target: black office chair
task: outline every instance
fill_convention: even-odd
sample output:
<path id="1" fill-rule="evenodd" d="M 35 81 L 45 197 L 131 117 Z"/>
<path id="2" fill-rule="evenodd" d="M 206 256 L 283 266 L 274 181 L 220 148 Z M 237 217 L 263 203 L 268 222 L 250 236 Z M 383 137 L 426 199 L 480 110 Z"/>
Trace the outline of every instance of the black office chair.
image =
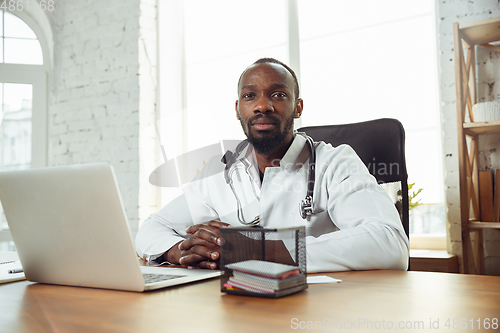
<path id="1" fill-rule="evenodd" d="M 402 224 L 406 234 L 409 238 L 409 208 L 407 174 L 405 159 L 405 133 L 402 124 L 396 119 L 383 118 L 364 122 L 348 124 L 304 127 L 297 130 L 300 132 L 305 132 L 316 141 L 323 141 L 331 144 L 335 147 L 341 144 L 347 144 L 351 146 L 365 164 L 371 174 L 375 177 L 379 184 L 390 183 L 397 183 L 397 194 L 392 196 L 396 198 L 395 205 L 399 212 Z"/>

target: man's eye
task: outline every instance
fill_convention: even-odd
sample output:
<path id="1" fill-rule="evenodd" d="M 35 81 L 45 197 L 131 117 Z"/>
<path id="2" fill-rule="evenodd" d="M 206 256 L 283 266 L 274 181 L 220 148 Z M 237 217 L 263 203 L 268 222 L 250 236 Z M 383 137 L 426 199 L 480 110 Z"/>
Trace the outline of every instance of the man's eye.
<path id="1" fill-rule="evenodd" d="M 278 93 L 274 93 L 273 96 L 274 97 L 281 98 L 285 98 L 286 96 L 286 94 L 285 93 L 277 92 Z"/>
<path id="2" fill-rule="evenodd" d="M 252 93 L 246 93 L 242 95 L 242 98 L 247 98 L 245 99 L 251 98 L 255 95 Z"/>

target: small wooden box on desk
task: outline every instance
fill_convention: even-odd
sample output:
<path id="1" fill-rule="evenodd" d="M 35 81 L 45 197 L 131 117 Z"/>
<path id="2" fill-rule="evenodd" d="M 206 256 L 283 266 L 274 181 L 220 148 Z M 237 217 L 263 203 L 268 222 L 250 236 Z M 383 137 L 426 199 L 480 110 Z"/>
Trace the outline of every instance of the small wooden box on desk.
<path id="1" fill-rule="evenodd" d="M 410 252 L 410 262 L 411 270 L 414 271 L 440 272 L 449 273 L 459 273 L 458 257 L 455 255 L 447 253 L 447 251 L 443 250 L 423 250 L 411 249 Z"/>

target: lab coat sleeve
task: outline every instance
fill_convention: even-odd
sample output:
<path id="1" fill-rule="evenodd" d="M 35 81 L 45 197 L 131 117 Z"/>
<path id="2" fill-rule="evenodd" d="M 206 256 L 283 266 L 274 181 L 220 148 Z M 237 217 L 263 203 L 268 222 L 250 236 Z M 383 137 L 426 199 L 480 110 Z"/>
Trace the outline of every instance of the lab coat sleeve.
<path id="1" fill-rule="evenodd" d="M 328 194 L 327 210 L 330 217 L 339 230 L 321 235 L 317 237 L 309 236 L 306 239 L 308 263 L 308 271 L 312 272 L 325 271 L 365 270 L 377 269 L 407 270 L 409 257 L 409 244 L 397 211 L 391 199 L 377 183 L 374 177 L 370 175 L 363 163 L 350 147 L 345 146 L 339 155 L 336 164 L 330 167 L 336 170 L 326 170 L 322 183 L 327 188 Z"/>
<path id="2" fill-rule="evenodd" d="M 157 213 L 151 214 L 143 223 L 139 229 L 136 238 L 136 251 L 139 256 L 147 261 L 151 266 L 156 259 L 160 257 L 174 245 L 180 241 L 184 240 L 187 236 L 185 229 L 192 224 L 192 219 L 189 210 L 185 195 L 183 194 L 170 202 Z"/>
<path id="3" fill-rule="evenodd" d="M 169 203 L 158 212 L 150 215 L 144 222 L 139 229 L 135 240 L 137 254 L 151 265 L 160 263 L 155 261 L 159 258 L 175 244 L 187 238 L 186 228 L 194 224 L 204 223 L 213 220 L 218 219 L 218 215 L 212 207 L 208 190 L 208 181 L 218 170 L 213 167 L 217 158 L 215 158 L 205 166 L 200 174 L 184 188 L 184 193 Z"/>

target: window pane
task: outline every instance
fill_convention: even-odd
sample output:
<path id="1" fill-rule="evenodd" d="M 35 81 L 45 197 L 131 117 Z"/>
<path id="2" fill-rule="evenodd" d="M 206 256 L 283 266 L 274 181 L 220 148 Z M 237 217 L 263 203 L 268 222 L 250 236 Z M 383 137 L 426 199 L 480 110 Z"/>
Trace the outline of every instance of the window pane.
<path id="1" fill-rule="evenodd" d="M 5 38 L 5 63 L 28 64 L 40 65 L 43 64 L 43 57 L 41 48 L 40 44 L 38 40 L 19 39 L 9 38 Z"/>
<path id="2" fill-rule="evenodd" d="M 5 37 L 24 38 L 37 39 L 37 37 L 31 28 L 22 20 L 16 16 L 10 13 L 5 12 Z"/>
<path id="3" fill-rule="evenodd" d="M 411 232 L 424 232 L 445 234 L 444 222 L 444 194 L 442 173 L 440 128 L 435 41 L 434 1 L 386 0 L 379 1 L 361 0 L 355 2 L 320 0 L 299 0 L 299 9 L 301 53 L 301 89 L 305 107 L 302 119 L 302 126 L 350 123 L 385 117 L 396 118 L 402 122 L 406 133 L 406 161 L 410 183 L 415 183 L 414 190 L 424 189 L 413 201 L 421 199 L 421 203 L 434 205 L 424 207 L 420 206 L 409 218 L 416 223 Z"/>
<path id="4" fill-rule="evenodd" d="M 3 18 L 4 14 L 3 13 L 5 12 L 1 12 L 0 15 L 0 36 L 3 36 Z"/>
<path id="5" fill-rule="evenodd" d="M 3 47 L 4 39 L 2 38 L 0 38 L 0 63 L 1 63 L 5 62 L 3 60 Z"/>
<path id="6" fill-rule="evenodd" d="M 32 112 L 32 108 L 33 88 L 31 84 L 20 84 L 4 83 L 0 85 L 0 97 L 1 102 L 0 142 L 0 170 L 26 169 L 30 167 L 31 163 Z M 0 205 L 0 231 L 8 230 L 8 225 L 2 208 Z M 2 242 L 0 250 L 6 251 L 15 249 L 12 242 Z"/>
<path id="7" fill-rule="evenodd" d="M 30 167 L 31 163 L 31 148 L 32 126 L 32 85 L 28 84 L 20 84 L 4 83 L 3 119 L 0 128 L 1 149 L 2 151 L 0 158 L 0 170 L 4 170 L 25 169 Z"/>
<path id="8" fill-rule="evenodd" d="M 255 0 L 250 3 L 230 0 L 207 1 L 203 0 L 184 1 L 185 25 L 186 59 L 187 63 L 203 62 L 253 51 L 261 50 L 260 54 L 265 53 L 265 49 L 281 44 L 285 45 L 286 39 L 286 27 L 284 1 Z M 252 27 L 244 30 L 240 27 Z"/>
<path id="9" fill-rule="evenodd" d="M 301 60 L 302 94 L 305 106 L 302 120 L 304 126 L 355 122 L 384 117 L 395 118 L 402 122 L 407 135 L 407 164 L 410 182 L 415 182 L 417 188 L 425 188 L 420 195 L 424 203 L 441 203 L 444 199 L 441 170 L 439 113 L 437 97 L 437 87 L 435 67 L 435 54 L 432 36 L 433 20 L 430 16 L 327 36 L 301 41 Z"/>
<path id="10" fill-rule="evenodd" d="M 379 0 L 375 1 L 371 0 L 345 1 L 317 0 L 299 0 L 299 17 L 300 39 L 314 38 L 320 35 L 325 35 L 349 31 L 378 24 L 389 21 L 395 21 L 424 14 L 433 12 L 434 8 L 434 0 Z M 358 40 L 361 45 L 365 40 Z"/>
<path id="11" fill-rule="evenodd" d="M 428 235 L 430 234 L 435 235 L 446 236 L 445 208 L 444 204 L 429 204 L 427 205 L 420 205 L 411 210 L 410 222 L 410 234 L 424 235 Z"/>
<path id="12" fill-rule="evenodd" d="M 287 62 L 286 43 L 286 15 L 283 1 L 254 0 L 251 6 L 246 2 L 227 0 L 209 1 L 197 0 L 195 1 L 183 1 L 185 17 L 184 22 L 185 31 L 184 36 L 186 67 L 186 93 L 188 109 L 184 111 L 186 115 L 188 139 L 187 148 L 191 150 L 226 139 L 244 138 L 240 123 L 236 119 L 234 104 L 237 97 L 236 89 L 238 79 L 242 71 L 253 62 L 262 57 L 275 57 Z M 216 98 L 218 103 L 207 103 L 207 98 Z M 244 30 L 231 27 L 245 27 L 252 27 Z M 224 131 L 214 130 L 224 128 Z"/>

